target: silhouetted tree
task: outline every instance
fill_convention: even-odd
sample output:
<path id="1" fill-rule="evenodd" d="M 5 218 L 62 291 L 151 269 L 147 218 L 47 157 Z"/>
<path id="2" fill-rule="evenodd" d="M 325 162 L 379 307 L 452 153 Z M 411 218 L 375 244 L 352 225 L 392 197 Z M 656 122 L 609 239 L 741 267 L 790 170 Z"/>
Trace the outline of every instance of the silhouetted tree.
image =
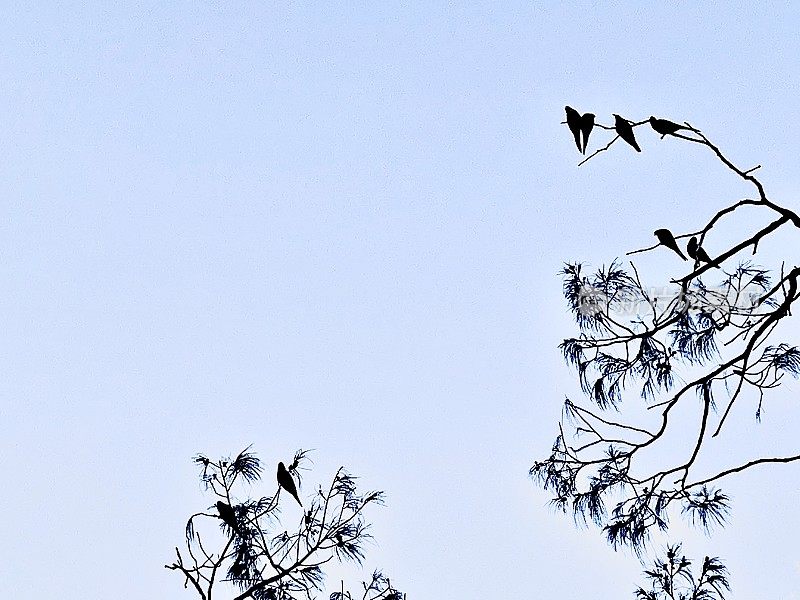
<path id="1" fill-rule="evenodd" d="M 696 475 L 694 467 L 710 438 L 720 434 L 734 404 L 751 400 L 756 420 L 761 421 L 766 393 L 778 387 L 787 375 L 800 375 L 800 347 L 779 339 L 781 326 L 799 296 L 800 267 L 774 266 L 778 274 L 771 278 L 768 269 L 738 256 L 748 249 L 755 255 L 762 239 L 787 226 L 800 227 L 800 215 L 772 201 L 754 173 L 760 166 L 745 170 L 736 166 L 699 129 L 654 117 L 634 123 L 615 114 L 615 125 L 594 124 L 596 128 L 617 133 L 613 139 L 581 161 L 580 165 L 612 147 L 620 139 L 634 146 L 633 130 L 645 125 L 666 142 L 674 139 L 713 153 L 725 169 L 752 187 L 752 197 L 738 198 L 720 209 L 695 230 L 674 235 L 664 228 L 655 232 L 659 243 L 627 254 L 658 250 L 664 244 L 683 257 L 676 240 L 695 238 L 688 253 L 694 258 L 693 266 L 657 294 L 643 284 L 634 261 L 625 266 L 617 260 L 593 273 L 586 273 L 581 264 L 566 264 L 563 271 L 564 295 L 577 323 L 579 334 L 564 340 L 560 347 L 567 362 L 576 369 L 581 388 L 591 402 L 581 403 L 566 399 L 563 418 L 549 457 L 534 464 L 529 472 L 552 496 L 552 503 L 582 522 L 595 522 L 613 546 L 626 545 L 641 554 L 652 530 L 667 530 L 672 505 L 678 505 L 691 522 L 706 528 L 725 522 L 731 499 L 717 487 L 724 478 L 758 465 L 798 461 L 800 456 L 756 456 L 712 474 Z M 738 218 L 746 207 L 755 212 L 739 223 L 750 229 L 739 241 L 715 253 L 713 262 L 703 248 L 710 239 L 720 246 L 717 224 Z M 657 446 L 674 427 L 689 427 L 694 441 L 655 464 L 655 458 L 634 462 L 649 448 Z M 660 413 L 654 424 L 620 411 L 635 399 L 627 392 L 634 389 L 649 410 Z M 674 423 L 677 405 L 695 406 L 694 422 Z M 771 219 L 754 227 L 758 214 Z M 684 269 L 685 262 L 676 260 L 675 269 Z"/>
<path id="2" fill-rule="evenodd" d="M 362 563 L 365 556 L 364 544 L 371 539 L 363 513 L 369 504 L 383 505 L 383 492 L 377 491 L 358 494 L 355 478 L 340 467 L 326 490 L 319 486 L 310 499 L 293 532 L 282 528 L 280 520 L 280 489 L 286 490 L 300 503 L 296 484 L 307 460 L 305 451 L 298 451 L 287 469 L 281 461 L 274 495 L 256 498 L 235 493 L 242 492 L 242 484 L 255 484 L 261 480 L 263 469 L 260 461 L 248 446 L 233 460 L 225 457 L 215 461 L 200 453 L 193 460 L 201 468 L 200 479 L 204 487 L 216 500 L 214 506 L 190 516 L 185 526 L 185 550 L 175 547 L 176 561 L 164 567 L 183 574 L 185 588 L 191 586 L 202 600 L 218 597 L 217 587 L 220 582 L 228 583 L 229 599 L 284 600 L 299 598 L 314 599 L 321 591 L 324 577 L 323 566 L 332 561 Z M 342 588 L 330 596 L 331 600 L 351 600 L 358 597 L 373 600 L 402 600 L 406 596 L 396 589 L 382 573 L 375 571 L 368 582 L 362 582 L 363 596 L 358 596 Z M 222 536 L 212 534 L 211 527 L 221 529 Z"/>
<path id="3" fill-rule="evenodd" d="M 635 600 L 724 600 L 724 593 L 731 589 L 727 576 L 727 569 L 718 558 L 705 557 L 700 567 L 700 572 L 698 576 L 693 575 L 691 561 L 681 554 L 681 545 L 667 546 L 666 559 L 656 559 L 650 569 L 645 570 L 644 575 L 649 581 L 648 589 L 639 586 L 634 593 Z"/>

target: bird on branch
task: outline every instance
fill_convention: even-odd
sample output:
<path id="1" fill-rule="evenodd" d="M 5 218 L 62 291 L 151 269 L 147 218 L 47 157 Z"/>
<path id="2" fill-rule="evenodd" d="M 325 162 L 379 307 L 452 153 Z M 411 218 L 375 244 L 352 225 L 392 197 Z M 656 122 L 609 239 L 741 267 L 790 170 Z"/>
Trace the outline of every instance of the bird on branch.
<path id="1" fill-rule="evenodd" d="M 277 480 L 280 487 L 286 490 L 289 494 L 293 496 L 298 503 L 302 507 L 302 503 L 299 498 L 295 482 L 290 473 L 286 468 L 283 462 L 279 462 L 277 470 Z"/>
<path id="2" fill-rule="evenodd" d="M 667 135 L 671 135 L 680 130 L 688 130 L 696 132 L 697 130 L 688 126 L 680 125 L 674 122 L 664 119 L 655 118 L 654 116 L 649 116 L 649 122 L 651 126 L 657 133 L 661 134 L 662 139 Z"/>
<path id="3" fill-rule="evenodd" d="M 685 255 L 681 251 L 673 235 L 668 229 L 656 229 L 654 234 L 658 239 L 661 244 L 669 248 L 678 254 L 684 261 L 688 260 Z"/>
<path id="4" fill-rule="evenodd" d="M 687 245 L 687 254 L 694 260 L 699 260 L 697 261 L 708 263 L 717 268 L 722 268 L 714 262 L 703 248 L 699 246 L 697 238 L 694 235 L 689 241 Z"/>
<path id="5" fill-rule="evenodd" d="M 579 112 L 568 105 L 565 108 L 568 127 L 572 133 L 578 150 L 583 153 L 581 142 L 581 132 L 582 118 Z"/>
<path id="6" fill-rule="evenodd" d="M 586 113 L 581 117 L 580 124 L 580 129 L 582 134 L 582 138 L 583 144 L 582 153 L 585 154 L 588 143 L 588 140 L 595 123 L 595 115 L 592 113 Z"/>
<path id="7" fill-rule="evenodd" d="M 595 115 L 592 113 L 586 113 L 581 116 L 578 111 L 567 105 L 565 109 L 567 116 L 567 123 L 569 128 L 573 135 L 576 145 L 581 153 L 585 155 L 589 137 L 594 126 L 595 122 Z"/>
<path id="8" fill-rule="evenodd" d="M 219 516 L 223 521 L 227 525 L 235 532 L 238 532 L 238 527 L 236 519 L 236 514 L 233 508 L 222 500 L 216 502 L 216 507 L 219 513 Z"/>
<path id="9" fill-rule="evenodd" d="M 615 120 L 615 130 L 620 137 L 630 145 L 638 152 L 642 152 L 635 138 L 631 122 L 625 119 L 618 114 L 614 114 Z"/>

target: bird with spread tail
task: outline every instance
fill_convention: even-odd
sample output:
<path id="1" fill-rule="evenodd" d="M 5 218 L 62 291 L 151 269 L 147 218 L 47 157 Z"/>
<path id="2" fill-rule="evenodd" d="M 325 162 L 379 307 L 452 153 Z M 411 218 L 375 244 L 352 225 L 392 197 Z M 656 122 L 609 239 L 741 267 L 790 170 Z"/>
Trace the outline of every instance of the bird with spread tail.
<path id="1" fill-rule="evenodd" d="M 717 268 L 722 268 L 714 262 L 703 248 L 699 246 L 697 238 L 694 235 L 689 241 L 687 245 L 687 253 L 693 260 L 708 263 Z"/>
<path id="2" fill-rule="evenodd" d="M 614 114 L 615 120 L 615 130 L 618 135 L 638 152 L 642 152 L 635 138 L 631 122 L 617 114 Z"/>
<path id="3" fill-rule="evenodd" d="M 658 229 L 653 232 L 661 244 L 669 248 L 678 254 L 684 261 L 688 260 L 685 255 L 681 251 L 673 235 L 668 229 Z"/>
<path id="4" fill-rule="evenodd" d="M 662 139 L 667 135 L 671 135 L 681 130 L 698 131 L 691 127 L 677 124 L 677 123 L 664 119 L 655 118 L 654 116 L 649 116 L 649 122 L 654 131 L 660 134 Z"/>
<path id="5" fill-rule="evenodd" d="M 292 495 L 301 507 L 303 506 L 299 498 L 295 482 L 283 462 L 279 462 L 277 470 L 277 480 L 281 488 L 285 489 L 290 495 Z"/>
<path id="6" fill-rule="evenodd" d="M 583 154 L 585 153 L 589 137 L 594 126 L 595 119 L 595 115 L 591 113 L 586 113 L 582 115 L 576 110 L 569 106 L 565 106 L 567 118 L 567 124 L 573 135 L 578 150 Z"/>

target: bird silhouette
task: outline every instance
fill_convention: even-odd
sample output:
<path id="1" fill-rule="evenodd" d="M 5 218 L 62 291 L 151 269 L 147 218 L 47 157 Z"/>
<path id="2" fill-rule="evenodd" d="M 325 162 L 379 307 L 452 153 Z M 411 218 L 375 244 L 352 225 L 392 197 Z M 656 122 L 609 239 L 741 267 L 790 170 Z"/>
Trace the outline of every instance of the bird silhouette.
<path id="1" fill-rule="evenodd" d="M 698 260 L 697 253 L 698 243 L 697 239 L 694 235 L 689 241 L 687 245 L 687 253 L 691 259 Z"/>
<path id="2" fill-rule="evenodd" d="M 588 143 L 588 140 L 595 123 L 595 115 L 592 113 L 586 113 L 580 117 L 580 128 L 582 135 L 582 143 L 583 141 L 582 153 L 585 154 Z"/>
<path id="3" fill-rule="evenodd" d="M 291 475 L 285 466 L 283 462 L 279 462 L 277 470 L 277 480 L 280 486 L 293 496 L 302 508 L 302 502 L 300 501 L 295 483 Z"/>
<path id="4" fill-rule="evenodd" d="M 681 251 L 673 235 L 668 229 L 656 229 L 654 234 L 658 239 L 661 244 L 669 248 L 678 254 L 684 261 L 688 260 L 685 255 Z"/>
<path id="5" fill-rule="evenodd" d="M 709 263 L 716 268 L 720 268 L 719 265 L 715 264 L 704 249 L 699 245 L 697 239 L 694 235 L 689 241 L 687 245 L 687 254 L 693 259 L 702 262 Z"/>
<path id="6" fill-rule="evenodd" d="M 567 117 L 567 125 L 572 133 L 577 147 L 580 152 L 582 152 L 581 141 L 582 118 L 576 110 L 569 106 L 565 106 L 565 109 Z"/>
<path id="7" fill-rule="evenodd" d="M 649 122 L 651 126 L 657 133 L 661 134 L 662 139 L 667 135 L 671 135 L 680 130 L 698 131 L 693 128 L 686 126 L 680 125 L 669 120 L 656 118 L 653 116 L 649 116 Z"/>
<path id="8" fill-rule="evenodd" d="M 702 247 L 697 247 L 697 257 L 700 261 L 708 263 L 715 267 L 720 268 L 719 266 L 715 264 L 707 253 Z"/>
<path id="9" fill-rule="evenodd" d="M 238 528 L 236 520 L 236 515 L 234 510 L 231 506 L 220 500 L 216 502 L 216 507 L 223 522 L 236 532 Z"/>
<path id="10" fill-rule="evenodd" d="M 631 123 L 627 120 L 617 114 L 614 114 L 615 120 L 615 130 L 620 137 L 630 145 L 638 152 L 642 152 L 636 141 Z"/>

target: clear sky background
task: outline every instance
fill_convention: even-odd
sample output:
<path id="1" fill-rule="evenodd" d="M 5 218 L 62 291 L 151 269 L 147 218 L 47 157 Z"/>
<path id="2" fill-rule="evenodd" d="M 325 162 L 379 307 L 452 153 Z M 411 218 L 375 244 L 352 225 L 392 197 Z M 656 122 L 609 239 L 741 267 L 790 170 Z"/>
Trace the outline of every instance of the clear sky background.
<path id="1" fill-rule="evenodd" d="M 595 529 L 581 531 L 546 507 L 548 498 L 526 477 L 533 460 L 548 455 L 565 394 L 575 394 L 574 374 L 563 364 L 556 345 L 575 331 L 562 299 L 558 271 L 566 260 L 588 260 L 596 266 L 650 243 L 655 227 L 692 230 L 721 206 L 750 192 L 700 148 L 641 133 L 642 155 L 620 144 L 583 167 L 563 120 L 566 103 L 610 123 L 612 111 L 637 120 L 653 114 L 696 124 L 744 168 L 761 163 L 760 175 L 775 200 L 797 209 L 799 120 L 800 8 L 789 3 L 675 3 L 657 9 L 639 2 L 560 5 L 554 2 L 349 4 L 160 2 L 75 4 L 50 2 L 5 7 L 0 25 L 0 326 L 0 461 L 3 477 L 0 530 L 0 595 L 9 598 L 192 598 L 179 576 L 162 568 L 182 541 L 186 516 L 211 504 L 197 484 L 192 454 L 234 454 L 251 443 L 267 464 L 271 492 L 273 464 L 300 448 L 316 448 L 305 494 L 343 463 L 369 487 L 387 491 L 388 507 L 371 512 L 377 541 L 364 566 L 384 568 L 411 598 L 629 598 L 642 568 L 628 552 L 613 553 Z M 735 599 L 798 599 L 798 466 L 747 474 L 724 487 L 735 498 L 731 525 L 711 538 L 685 533 L 677 514 L 674 539 L 684 538 L 691 555 L 720 554 L 732 569 Z M 796 384 L 776 394 L 757 432 L 746 405 L 716 454 L 721 465 L 756 446 L 796 452 Z M 641 258 L 648 280 L 661 284 L 680 267 L 664 253 Z M 778 255 L 798 245 L 791 237 L 763 248 Z"/>

